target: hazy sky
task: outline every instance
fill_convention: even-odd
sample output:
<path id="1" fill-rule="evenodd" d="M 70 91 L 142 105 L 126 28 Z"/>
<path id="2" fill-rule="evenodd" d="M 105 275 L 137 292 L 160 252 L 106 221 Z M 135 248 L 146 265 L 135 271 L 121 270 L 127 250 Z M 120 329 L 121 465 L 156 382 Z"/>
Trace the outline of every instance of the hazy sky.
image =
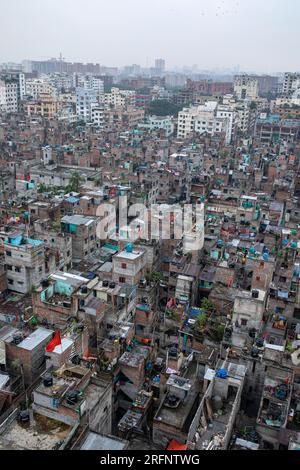
<path id="1" fill-rule="evenodd" d="M 68 61 L 97 62 L 103 65 L 118 66 L 138 63 L 144 66 L 152 66 L 155 58 L 165 58 L 168 68 L 179 66 L 196 64 L 202 69 L 233 67 L 239 64 L 242 70 L 271 72 L 280 71 L 295 71 L 300 69 L 300 30 L 299 26 L 300 12 L 300 0 L 294 0 L 33 0 L 0 0 L 0 62 L 28 59 L 45 59 L 59 56 L 60 51 Z"/>

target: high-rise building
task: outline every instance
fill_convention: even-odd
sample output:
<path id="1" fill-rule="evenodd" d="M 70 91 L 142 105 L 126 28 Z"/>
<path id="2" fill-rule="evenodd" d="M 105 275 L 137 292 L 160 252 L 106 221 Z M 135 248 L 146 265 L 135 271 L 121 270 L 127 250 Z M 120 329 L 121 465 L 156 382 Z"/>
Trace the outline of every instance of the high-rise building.
<path id="1" fill-rule="evenodd" d="M 92 112 L 92 105 L 97 103 L 97 94 L 94 89 L 80 88 L 76 88 L 76 112 L 78 120 L 82 120 L 86 122 L 91 122 Z"/>
<path id="2" fill-rule="evenodd" d="M 300 73 L 285 73 L 284 76 L 283 86 L 282 91 L 283 93 L 289 95 L 294 91 L 295 91 L 294 83 L 300 80 Z"/>
<path id="3" fill-rule="evenodd" d="M 163 59 L 156 59 L 155 62 L 155 69 L 156 69 L 160 72 L 164 72 L 165 68 L 165 60 Z"/>

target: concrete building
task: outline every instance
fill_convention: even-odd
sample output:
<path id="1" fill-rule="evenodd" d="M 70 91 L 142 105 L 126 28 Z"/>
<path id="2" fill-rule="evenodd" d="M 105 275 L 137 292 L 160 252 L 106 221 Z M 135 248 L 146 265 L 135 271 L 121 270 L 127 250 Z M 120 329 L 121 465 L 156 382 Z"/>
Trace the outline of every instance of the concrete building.
<path id="1" fill-rule="evenodd" d="M 55 90 L 53 86 L 47 81 L 42 79 L 27 79 L 26 82 L 26 95 L 31 98 L 37 101 L 40 97 L 40 95 L 48 95 L 54 98 L 55 96 Z"/>
<path id="2" fill-rule="evenodd" d="M 95 90 L 90 88 L 76 88 L 76 112 L 78 120 L 82 120 L 85 122 L 91 122 L 92 112 L 92 105 L 97 103 L 97 94 Z"/>
<path id="3" fill-rule="evenodd" d="M 129 245 L 125 250 L 112 257 L 113 265 L 113 280 L 122 283 L 136 285 L 139 281 L 145 274 L 147 258 L 146 260 L 146 253 L 142 250 L 136 251 L 132 249 Z"/>
<path id="4" fill-rule="evenodd" d="M 17 79 L 13 78 L 6 78 L 8 77 L 2 78 L 0 76 L 0 105 L 3 112 L 10 113 L 17 113 L 19 109 L 19 83 Z"/>
<path id="5" fill-rule="evenodd" d="M 139 124 L 139 128 L 154 130 L 163 130 L 165 133 L 166 137 L 173 135 L 175 127 L 172 118 L 168 116 L 164 117 L 153 116 L 149 116 L 149 117 L 145 123 L 143 123 Z"/>
<path id="6" fill-rule="evenodd" d="M 91 217 L 79 215 L 73 215 L 71 216 L 66 216 L 61 219 L 61 229 L 63 233 L 71 234 L 72 238 L 72 253 L 73 259 L 81 259 L 88 255 L 93 253 L 97 247 L 97 238 L 96 236 L 97 220 L 95 217 Z"/>
<path id="7" fill-rule="evenodd" d="M 242 75 L 240 76 L 236 76 L 234 82 L 234 92 L 238 99 L 243 100 L 248 100 L 255 101 L 258 97 L 258 83 L 257 79 L 251 76 L 246 75 Z"/>
<path id="8" fill-rule="evenodd" d="M 25 385 L 31 385 L 34 380 L 45 370 L 46 365 L 45 348 L 46 346 L 52 338 L 53 334 L 53 330 L 40 327 L 26 336 L 21 332 L 17 332 L 5 339 L 5 343 L 6 365 L 9 370 L 13 370 L 17 362 L 21 368 L 24 379 Z"/>
<path id="9" fill-rule="evenodd" d="M 95 104 L 92 104 L 91 111 L 91 123 L 97 127 L 101 129 L 103 129 L 105 125 L 105 119 L 104 110 L 103 106 Z"/>
<path id="10" fill-rule="evenodd" d="M 40 240 L 36 240 L 26 237 L 19 233 L 14 233 L 8 235 L 4 244 L 5 252 L 5 261 L 7 268 L 7 275 L 8 289 L 25 294 L 29 292 L 34 287 L 38 286 L 40 282 L 45 275 L 45 266 L 44 243 Z"/>
<path id="11" fill-rule="evenodd" d="M 295 89 L 295 85 L 300 79 L 300 73 L 292 73 L 288 72 L 284 74 L 284 79 L 282 87 L 282 93 L 286 95 L 290 95 Z"/>
<path id="12" fill-rule="evenodd" d="M 186 138 L 194 132 L 201 134 L 208 134 L 213 136 L 219 134 L 224 134 L 227 143 L 230 143 L 233 136 L 235 125 L 235 114 L 234 110 L 225 105 L 220 105 L 215 101 L 208 101 L 204 104 L 196 107 L 185 108 L 180 112 L 178 114 L 178 119 L 177 134 L 178 138 Z"/>

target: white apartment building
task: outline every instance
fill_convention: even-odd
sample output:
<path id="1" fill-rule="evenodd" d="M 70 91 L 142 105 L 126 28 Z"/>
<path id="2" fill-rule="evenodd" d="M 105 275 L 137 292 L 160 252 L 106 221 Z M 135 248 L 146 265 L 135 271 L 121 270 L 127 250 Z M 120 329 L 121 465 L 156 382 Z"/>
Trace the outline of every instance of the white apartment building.
<path id="1" fill-rule="evenodd" d="M 31 97 L 35 100 L 38 100 L 40 97 L 40 95 L 48 95 L 52 97 L 55 97 L 55 89 L 48 81 L 41 79 L 30 79 L 26 80 L 26 95 Z"/>
<path id="2" fill-rule="evenodd" d="M 74 74 L 73 77 L 73 86 L 77 88 L 83 88 L 91 90 L 94 90 L 97 95 L 101 95 L 104 94 L 104 83 L 102 79 L 95 77 L 91 75 L 79 74 Z"/>
<path id="3" fill-rule="evenodd" d="M 104 127 L 105 121 L 104 109 L 103 106 L 94 104 L 92 104 L 91 109 L 91 121 L 93 124 L 101 129 L 105 128 Z"/>
<path id="4" fill-rule="evenodd" d="M 113 87 L 110 93 L 106 93 L 104 96 L 104 103 L 106 106 L 119 107 L 124 107 L 127 105 L 135 106 L 135 102 L 136 92 L 132 90 L 121 90 L 117 88 Z"/>
<path id="5" fill-rule="evenodd" d="M 183 109 L 178 115 L 178 127 L 177 134 L 178 138 L 187 138 L 191 133 L 195 132 L 201 134 L 208 133 L 206 134 L 214 135 L 218 133 L 225 133 L 226 137 L 226 143 L 230 143 L 232 139 L 235 128 L 235 111 L 229 105 L 221 105 L 216 101 L 207 101 L 202 105 Z"/>
<path id="6" fill-rule="evenodd" d="M 19 85 L 18 80 L 9 78 L 0 79 L 0 108 L 2 112 L 10 113 L 14 113 L 18 112 L 19 104 Z"/>
<path id="7" fill-rule="evenodd" d="M 253 77 L 246 75 L 239 75 L 241 76 L 236 76 L 234 82 L 234 92 L 236 96 L 239 100 L 248 100 L 255 101 L 258 97 L 258 80 Z"/>
<path id="8" fill-rule="evenodd" d="M 178 113 L 178 127 L 177 134 L 178 138 L 182 138 L 184 139 L 188 137 L 189 135 L 195 131 L 195 121 L 197 117 L 198 117 L 200 112 L 198 108 L 200 107 L 191 107 L 189 108 L 183 108 L 183 110 Z"/>
<path id="9" fill-rule="evenodd" d="M 112 277 L 115 282 L 124 283 L 134 285 L 136 285 L 139 281 L 145 275 L 146 265 L 147 260 L 146 257 L 146 252 L 142 250 L 137 251 L 131 248 L 129 243 L 125 250 L 113 256 L 112 260 L 113 262 L 113 266 Z"/>
<path id="10" fill-rule="evenodd" d="M 82 120 L 86 122 L 91 122 L 92 112 L 92 105 L 98 104 L 96 92 L 92 89 L 80 88 L 76 88 L 76 112 L 78 120 Z"/>
<path id="11" fill-rule="evenodd" d="M 245 133 L 248 131 L 250 123 L 250 115 L 251 117 L 250 109 L 247 103 L 243 102 L 245 103 L 237 103 L 236 108 L 235 106 L 236 114 L 236 125 L 240 132 Z"/>
<path id="12" fill-rule="evenodd" d="M 164 130 L 167 137 L 171 136 L 174 132 L 174 123 L 171 117 L 169 116 L 162 117 L 156 116 L 153 115 L 148 118 L 147 122 L 139 124 L 139 126 L 138 127 L 146 129 L 155 130 Z"/>
<path id="13" fill-rule="evenodd" d="M 0 81 L 0 112 L 6 112 L 6 88 L 4 82 Z"/>
<path id="14" fill-rule="evenodd" d="M 29 292 L 33 286 L 38 286 L 45 275 L 44 241 L 30 239 L 18 233 L 7 236 L 4 245 L 4 253 L 7 270 L 8 289 L 14 291 L 25 294 Z"/>

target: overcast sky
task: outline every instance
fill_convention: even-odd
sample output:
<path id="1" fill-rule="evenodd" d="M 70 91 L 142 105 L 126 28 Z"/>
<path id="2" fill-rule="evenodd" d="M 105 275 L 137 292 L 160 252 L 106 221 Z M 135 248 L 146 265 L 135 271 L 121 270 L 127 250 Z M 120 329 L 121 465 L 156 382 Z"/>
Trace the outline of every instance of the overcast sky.
<path id="1" fill-rule="evenodd" d="M 136 63 L 146 66 L 152 66 L 155 58 L 165 58 L 168 68 L 197 64 L 200 69 L 208 69 L 240 66 L 241 70 L 270 72 L 283 71 L 295 71 L 300 69 L 300 30 L 299 26 L 300 12 L 300 0 L 294 0 L 33 0 L 0 0 L 0 62 L 34 59 L 42 60 L 51 57 L 58 57 L 60 52 L 68 61 L 97 62 L 103 65 L 120 66 Z"/>

